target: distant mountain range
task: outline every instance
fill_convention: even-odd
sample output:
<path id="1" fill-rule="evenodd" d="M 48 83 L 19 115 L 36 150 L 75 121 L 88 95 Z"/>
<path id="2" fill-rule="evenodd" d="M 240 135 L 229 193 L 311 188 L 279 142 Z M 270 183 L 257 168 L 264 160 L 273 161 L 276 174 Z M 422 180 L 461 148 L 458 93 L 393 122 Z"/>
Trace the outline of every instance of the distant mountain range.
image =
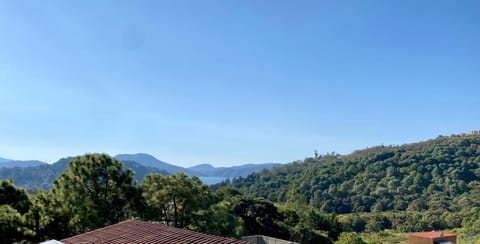
<path id="1" fill-rule="evenodd" d="M 29 190 L 47 189 L 51 188 L 54 180 L 68 167 L 68 163 L 76 157 L 66 157 L 68 158 L 63 158 L 52 164 L 48 164 L 44 163 L 36 166 L 20 167 L 0 167 L 0 179 L 13 179 L 15 185 L 23 187 Z M 126 168 L 132 169 L 135 173 L 135 178 L 139 183 L 147 173 L 158 173 L 164 175 L 168 174 L 168 172 L 152 167 L 145 166 L 133 161 L 123 161 Z"/>
<path id="2" fill-rule="evenodd" d="M 140 182 L 146 174 L 153 173 L 158 173 L 164 175 L 183 172 L 190 176 L 207 177 L 232 178 L 234 177 L 247 176 L 248 174 L 281 165 L 276 163 L 258 164 L 251 164 L 229 167 L 222 167 L 216 168 L 209 164 L 202 164 L 187 168 L 174 165 L 161 161 L 148 154 L 142 153 L 136 154 L 120 154 L 114 157 L 118 160 L 123 162 L 126 168 L 132 169 L 135 173 L 136 180 Z M 29 190 L 48 189 L 52 186 L 54 180 L 67 168 L 68 164 L 75 157 L 67 157 L 59 160 L 55 163 L 49 164 L 39 161 L 34 160 L 28 161 L 22 161 L 0 158 L 0 179 L 7 179 L 11 178 L 17 186 L 24 187 Z"/>
<path id="3" fill-rule="evenodd" d="M 27 160 L 23 161 L 19 160 L 13 160 L 0 157 L 0 167 L 25 167 L 42 165 L 47 163 L 41 161 L 35 160 Z"/>
<path id="4" fill-rule="evenodd" d="M 172 174 L 178 173 L 179 172 L 183 172 L 187 174 L 189 174 L 194 173 L 189 171 L 182 167 L 174 165 L 161 161 L 154 157 L 148 154 L 144 153 L 139 153 L 135 154 L 120 154 L 113 157 L 120 161 L 134 161 L 139 163 L 145 166 L 148 166 L 157 168 L 162 169 Z"/>
<path id="5" fill-rule="evenodd" d="M 200 176 L 215 177 L 226 177 L 230 178 L 239 177 L 244 177 L 250 174 L 250 173 L 257 172 L 275 167 L 281 166 L 283 164 L 273 163 L 265 163 L 263 164 L 247 164 L 238 166 L 224 167 L 219 167 L 217 168 L 209 164 L 202 164 L 187 168 L 189 170 L 195 172 L 199 172 Z"/>
<path id="6" fill-rule="evenodd" d="M 159 160 L 149 154 L 141 153 L 136 154 L 120 154 L 114 157 L 118 160 L 123 161 L 127 160 L 130 161 L 134 161 L 146 166 L 155 167 L 166 171 L 173 174 L 174 173 L 183 172 L 189 175 L 193 175 L 201 177 L 225 177 L 225 178 L 242 177 L 246 176 L 251 173 L 260 171 L 264 169 L 269 169 L 277 166 L 281 166 L 283 164 L 275 163 L 251 164 L 247 164 L 238 166 L 224 167 L 215 167 L 209 164 L 201 164 L 191 167 L 186 168 L 170 164 Z"/>

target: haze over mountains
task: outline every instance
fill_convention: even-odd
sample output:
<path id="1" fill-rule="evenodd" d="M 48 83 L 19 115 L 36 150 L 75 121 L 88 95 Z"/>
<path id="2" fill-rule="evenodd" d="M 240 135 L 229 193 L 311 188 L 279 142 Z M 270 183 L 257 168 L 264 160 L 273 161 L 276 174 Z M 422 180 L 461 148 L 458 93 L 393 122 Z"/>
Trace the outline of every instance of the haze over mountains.
<path id="1" fill-rule="evenodd" d="M 174 165 L 161 161 L 154 157 L 148 154 L 144 153 L 139 153 L 135 154 L 120 154 L 115 156 L 116 159 L 122 161 L 134 161 L 146 166 L 154 167 L 166 170 L 168 172 L 173 174 L 179 172 L 183 172 L 187 174 L 191 174 L 193 172 L 190 172 L 184 168 L 179 166 Z"/>
<path id="2" fill-rule="evenodd" d="M 217 177 L 216 181 L 226 178 L 230 178 L 243 176 L 247 176 L 248 174 L 281 165 L 276 163 L 258 164 L 251 164 L 229 167 L 222 167 L 216 168 L 208 164 L 203 164 L 187 168 L 174 165 L 161 161 L 151 155 L 142 153 L 136 154 L 120 154 L 114 157 L 125 164 L 126 168 L 132 169 L 135 173 L 136 180 L 140 182 L 146 174 L 153 173 L 158 173 L 164 175 L 183 172 L 190 176 L 207 177 Z M 65 157 L 52 164 L 48 164 L 40 161 L 33 160 L 27 161 L 23 161 L 0 158 L 0 179 L 5 179 L 12 178 L 15 184 L 31 190 L 44 189 L 49 189 L 52 185 L 54 180 L 67 168 L 68 164 L 75 157 Z M 217 183 L 209 181 L 205 183 Z"/>
<path id="3" fill-rule="evenodd" d="M 46 163 L 41 161 L 35 160 L 16 160 L 8 159 L 0 157 L 0 167 L 23 167 L 36 166 L 44 164 L 46 164 Z"/>
<path id="4" fill-rule="evenodd" d="M 189 175 L 194 175 L 202 177 L 230 177 L 230 178 L 242 176 L 246 176 L 251 173 L 274 167 L 283 165 L 282 164 L 276 163 L 250 164 L 241 165 L 237 166 L 225 167 L 215 167 L 209 164 L 201 164 L 194 166 L 186 168 L 170 164 L 159 160 L 149 154 L 141 153 L 135 154 L 120 154 L 114 157 L 121 161 L 134 161 L 146 166 L 154 167 L 166 170 L 167 172 L 172 173 L 183 172 Z"/>

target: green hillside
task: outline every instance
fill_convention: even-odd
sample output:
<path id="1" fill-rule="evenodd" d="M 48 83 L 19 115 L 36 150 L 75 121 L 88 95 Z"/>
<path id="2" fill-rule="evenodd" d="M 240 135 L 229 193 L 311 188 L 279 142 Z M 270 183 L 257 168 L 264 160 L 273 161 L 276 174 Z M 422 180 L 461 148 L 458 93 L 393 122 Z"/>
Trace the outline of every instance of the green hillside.
<path id="1" fill-rule="evenodd" d="M 435 139 L 417 143 L 398 146 L 380 146 L 358 151 L 346 156 L 330 154 L 291 163 L 285 166 L 267 170 L 215 186 L 231 185 L 241 190 L 247 195 L 265 198 L 275 202 L 307 204 L 323 211 L 337 214 L 396 211 L 406 213 L 401 216 L 408 218 L 415 218 L 414 213 L 426 213 L 417 218 L 436 218 L 423 221 L 427 224 L 422 226 L 420 221 L 408 221 L 417 226 L 403 227 L 405 231 L 435 228 L 451 228 L 460 227 L 462 222 L 479 212 L 480 204 L 480 132 L 446 137 L 440 136 Z"/>

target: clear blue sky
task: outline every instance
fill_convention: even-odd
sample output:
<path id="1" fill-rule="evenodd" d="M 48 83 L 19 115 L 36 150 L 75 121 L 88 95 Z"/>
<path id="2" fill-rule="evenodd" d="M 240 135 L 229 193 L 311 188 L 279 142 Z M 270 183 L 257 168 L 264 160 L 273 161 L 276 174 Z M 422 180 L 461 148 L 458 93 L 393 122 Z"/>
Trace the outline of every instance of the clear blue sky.
<path id="1" fill-rule="evenodd" d="M 370 146 L 408 143 L 446 135 L 480 129 L 480 1 L 336 1 L 59 1 L 21 1 L 0 1 L 0 156 L 15 159 L 37 159 L 52 162 L 64 156 L 83 154 L 87 152 L 105 152 L 111 154 L 145 152 L 165 161 L 185 166 L 208 162 L 218 166 L 255 162 L 289 162 L 313 155 L 314 148 L 323 153 L 335 151 L 343 154 Z"/>

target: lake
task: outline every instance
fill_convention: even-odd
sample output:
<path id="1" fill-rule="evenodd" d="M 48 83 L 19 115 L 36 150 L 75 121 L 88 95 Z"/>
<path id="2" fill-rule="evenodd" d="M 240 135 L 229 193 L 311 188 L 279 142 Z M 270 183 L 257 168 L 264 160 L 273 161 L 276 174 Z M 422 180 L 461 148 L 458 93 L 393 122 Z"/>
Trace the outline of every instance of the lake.
<path id="1" fill-rule="evenodd" d="M 228 177 L 199 177 L 201 181 L 205 184 L 210 185 L 222 182 L 223 181 L 226 179 L 228 179 Z"/>

